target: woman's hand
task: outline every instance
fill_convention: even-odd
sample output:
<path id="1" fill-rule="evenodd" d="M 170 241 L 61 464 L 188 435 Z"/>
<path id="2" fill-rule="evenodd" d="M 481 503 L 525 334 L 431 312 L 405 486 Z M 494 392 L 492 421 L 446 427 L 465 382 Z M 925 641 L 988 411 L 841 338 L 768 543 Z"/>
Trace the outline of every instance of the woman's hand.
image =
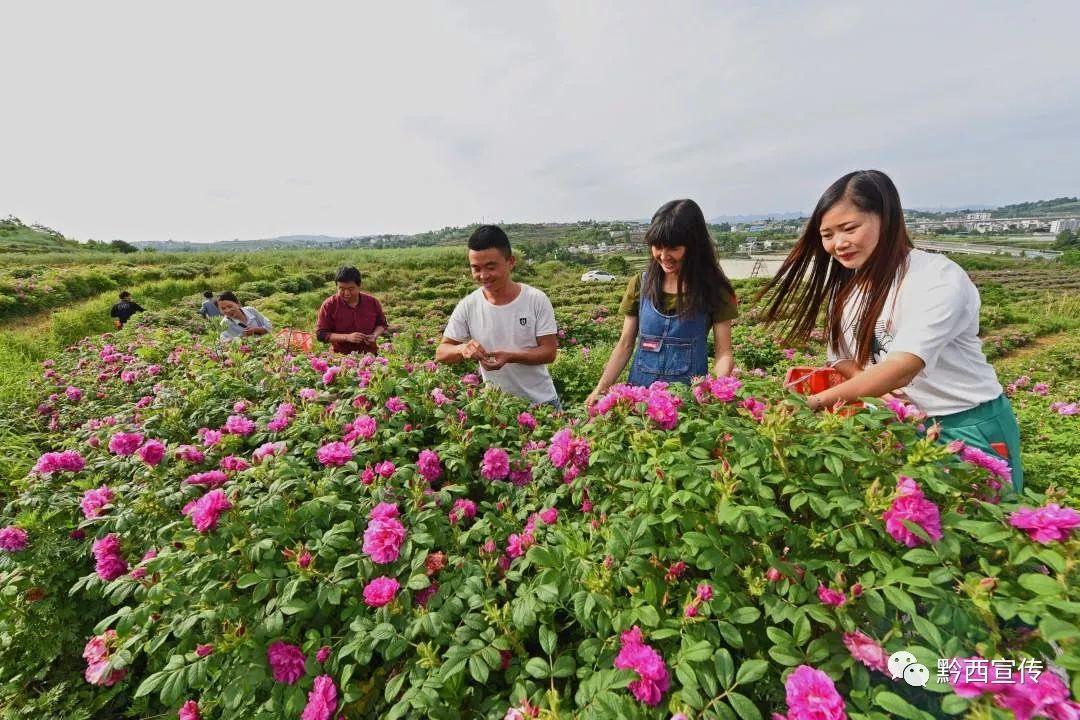
<path id="1" fill-rule="evenodd" d="M 586 408 L 590 408 L 598 402 L 600 398 L 607 394 L 607 390 L 602 390 L 599 388 L 595 388 L 587 397 L 585 401 Z"/>

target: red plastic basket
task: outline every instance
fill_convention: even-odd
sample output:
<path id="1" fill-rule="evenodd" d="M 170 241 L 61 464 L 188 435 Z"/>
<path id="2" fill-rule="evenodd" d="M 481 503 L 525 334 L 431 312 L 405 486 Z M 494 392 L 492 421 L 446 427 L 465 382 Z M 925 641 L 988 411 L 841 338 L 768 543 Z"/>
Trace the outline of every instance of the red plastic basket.
<path id="1" fill-rule="evenodd" d="M 832 368 L 794 367 L 788 369 L 784 383 L 784 387 L 800 394 L 809 396 L 826 390 L 842 383 L 845 379 L 839 372 Z"/>
<path id="2" fill-rule="evenodd" d="M 843 383 L 846 379 L 842 374 L 830 367 L 817 368 L 811 367 L 793 367 L 788 369 L 785 378 L 784 387 L 805 396 L 816 394 Z M 865 405 L 861 402 L 846 403 L 840 410 L 841 414 L 849 415 Z"/>
<path id="3" fill-rule="evenodd" d="M 276 334 L 277 343 L 283 347 L 307 352 L 311 352 L 312 348 L 312 341 L 313 337 L 310 333 L 289 328 L 283 328 Z"/>

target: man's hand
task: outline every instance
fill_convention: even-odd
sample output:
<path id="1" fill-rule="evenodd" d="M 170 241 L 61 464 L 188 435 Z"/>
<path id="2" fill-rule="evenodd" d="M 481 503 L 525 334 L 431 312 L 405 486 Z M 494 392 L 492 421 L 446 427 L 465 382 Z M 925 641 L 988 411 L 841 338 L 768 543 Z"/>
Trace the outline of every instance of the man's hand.
<path id="1" fill-rule="evenodd" d="M 480 362 L 482 367 L 486 370 L 492 371 L 500 369 L 511 361 L 510 353 L 506 351 L 496 351 L 481 358 Z"/>
<path id="2" fill-rule="evenodd" d="M 345 341 L 357 344 L 364 344 L 370 341 L 371 337 L 369 334 L 357 332 L 343 334 Z"/>
<path id="3" fill-rule="evenodd" d="M 118 319 L 114 319 L 114 325 L 116 329 L 116 330 L 120 330 L 122 328 L 122 324 L 120 320 L 117 318 Z"/>
<path id="4" fill-rule="evenodd" d="M 489 354 L 477 340 L 470 340 L 461 346 L 460 354 L 463 359 L 468 360 L 476 360 L 482 363 L 486 359 Z"/>

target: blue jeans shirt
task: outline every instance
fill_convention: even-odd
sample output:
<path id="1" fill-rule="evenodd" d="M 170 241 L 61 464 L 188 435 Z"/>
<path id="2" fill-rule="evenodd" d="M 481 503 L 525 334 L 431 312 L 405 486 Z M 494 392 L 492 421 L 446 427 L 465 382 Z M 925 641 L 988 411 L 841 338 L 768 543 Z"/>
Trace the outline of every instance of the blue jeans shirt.
<path id="1" fill-rule="evenodd" d="M 659 312 L 642 291 L 639 303 L 639 315 L 638 344 L 634 355 L 628 380 L 631 385 L 647 386 L 656 381 L 689 383 L 693 377 L 706 375 L 708 371 L 708 359 L 707 336 L 709 326 L 707 313 L 701 312 L 688 319 L 675 315 L 666 315 Z M 641 287 L 645 288 L 645 278 L 643 273 Z"/>

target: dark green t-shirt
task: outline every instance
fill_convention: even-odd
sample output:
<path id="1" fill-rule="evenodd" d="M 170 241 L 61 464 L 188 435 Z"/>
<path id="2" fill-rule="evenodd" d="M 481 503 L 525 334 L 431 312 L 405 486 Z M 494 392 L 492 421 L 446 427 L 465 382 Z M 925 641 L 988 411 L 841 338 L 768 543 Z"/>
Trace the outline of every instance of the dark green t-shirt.
<path id="1" fill-rule="evenodd" d="M 625 316 L 627 315 L 637 317 L 639 313 L 639 304 L 641 292 L 640 288 L 641 274 L 635 274 L 630 279 L 620 305 L 620 313 Z M 734 319 L 738 316 L 737 299 L 733 297 L 725 297 L 722 305 L 711 313 L 711 323 L 716 323 Z M 674 314 L 677 306 L 677 295 L 664 292 L 662 296 L 661 306 L 657 310 L 665 314 Z"/>

